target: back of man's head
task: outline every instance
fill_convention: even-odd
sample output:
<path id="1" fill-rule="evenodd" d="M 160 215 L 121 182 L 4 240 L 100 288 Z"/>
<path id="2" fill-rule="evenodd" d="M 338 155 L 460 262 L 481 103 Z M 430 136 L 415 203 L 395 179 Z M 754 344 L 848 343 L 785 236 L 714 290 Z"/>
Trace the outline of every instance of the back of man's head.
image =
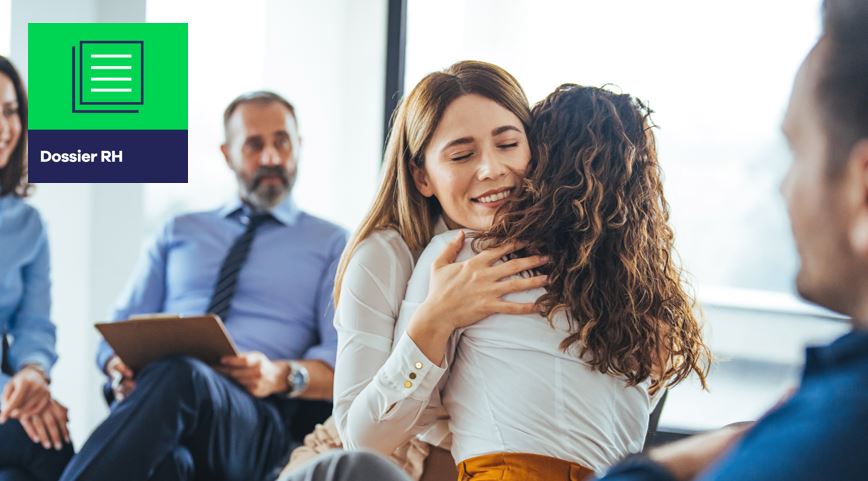
<path id="1" fill-rule="evenodd" d="M 840 170 L 854 145 L 861 139 L 868 138 L 868 0 L 825 0 L 823 7 L 823 42 L 827 43 L 820 65 L 816 97 L 827 131 L 829 146 L 828 156 L 832 172 Z"/>

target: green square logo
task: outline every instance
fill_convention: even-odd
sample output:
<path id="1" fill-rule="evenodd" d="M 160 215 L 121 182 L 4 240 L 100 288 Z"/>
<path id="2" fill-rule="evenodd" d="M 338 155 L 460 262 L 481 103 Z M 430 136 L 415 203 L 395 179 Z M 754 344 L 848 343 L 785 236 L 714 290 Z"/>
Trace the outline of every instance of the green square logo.
<path id="1" fill-rule="evenodd" d="M 29 127 L 29 175 L 32 182 L 187 182 L 187 24 L 119 24 L 99 23 L 95 24 L 31 23 L 28 27 Z"/>

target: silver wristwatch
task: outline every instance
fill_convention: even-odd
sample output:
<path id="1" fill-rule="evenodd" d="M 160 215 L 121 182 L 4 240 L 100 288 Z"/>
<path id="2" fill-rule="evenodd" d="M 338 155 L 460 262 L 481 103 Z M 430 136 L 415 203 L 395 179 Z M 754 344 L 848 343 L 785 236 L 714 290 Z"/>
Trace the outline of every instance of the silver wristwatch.
<path id="1" fill-rule="evenodd" d="M 306 367 L 295 361 L 289 361 L 290 372 L 287 376 L 287 383 L 289 387 L 288 396 L 292 398 L 298 397 L 308 388 L 310 380 L 310 376 Z"/>
<path id="2" fill-rule="evenodd" d="M 51 378 L 49 372 L 45 369 L 44 369 L 42 365 L 37 363 L 27 363 L 22 366 L 20 370 L 28 367 L 38 372 L 43 378 L 47 384 L 51 384 Z"/>

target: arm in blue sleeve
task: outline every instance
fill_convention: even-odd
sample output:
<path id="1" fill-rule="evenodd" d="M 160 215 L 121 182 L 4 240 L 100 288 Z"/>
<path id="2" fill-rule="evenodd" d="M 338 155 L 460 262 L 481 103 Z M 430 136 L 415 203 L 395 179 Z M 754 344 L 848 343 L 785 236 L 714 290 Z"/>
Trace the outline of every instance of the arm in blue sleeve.
<path id="1" fill-rule="evenodd" d="M 843 481 L 863 481 L 868 473 L 868 446 L 865 442 L 865 427 L 868 423 L 868 396 L 863 389 L 865 371 L 854 367 L 850 373 L 836 375 L 822 381 L 812 381 L 808 390 L 804 380 L 801 390 L 786 404 L 770 413 L 760 421 L 721 459 L 706 472 L 697 477 L 695 481 L 770 481 L 777 480 L 800 481 L 828 480 Z"/>
<path id="2" fill-rule="evenodd" d="M 166 284 L 166 264 L 168 249 L 172 240 L 174 221 L 170 220 L 148 246 L 140 259 L 126 288 L 123 292 L 110 316 L 111 321 L 127 320 L 132 315 L 148 313 L 155 313 L 164 311 Z M 105 365 L 114 353 L 105 340 L 101 340 L 98 348 L 97 359 L 98 368 L 103 372 Z"/>
<path id="3" fill-rule="evenodd" d="M 730 449 L 693 481 L 772 481 L 777 480 L 800 481 L 828 480 L 843 481 L 862 481 L 868 471 L 868 445 L 864 441 L 864 426 L 868 425 L 868 396 L 863 389 L 866 369 L 851 362 L 848 370 L 843 368 L 835 375 L 829 375 L 819 381 L 815 379 L 808 384 L 804 381 L 801 389 L 789 402 L 767 414 Z M 631 459 L 613 468 L 601 481 L 674 481 L 661 466 L 641 457 Z"/>
<path id="4" fill-rule="evenodd" d="M 23 295 L 15 313 L 12 317 L 9 331 L 13 340 L 9 349 L 9 359 L 11 367 L 16 372 L 27 364 L 37 364 L 48 373 L 57 359 L 55 347 L 56 337 L 56 329 L 50 318 L 51 299 L 50 262 L 48 239 L 43 226 L 37 240 L 36 254 L 32 262 L 22 268 Z"/>
<path id="5" fill-rule="evenodd" d="M 347 233 L 342 230 L 332 239 L 331 244 L 328 267 L 321 277 L 317 296 L 315 313 L 317 317 L 319 344 L 312 346 L 304 355 L 304 359 L 310 359 L 321 360 L 333 369 L 336 361 L 337 343 L 337 333 L 333 323 L 334 311 L 334 305 L 332 296 L 337 266 L 347 241 Z"/>
<path id="6" fill-rule="evenodd" d="M 661 465 L 644 456 L 633 456 L 611 468 L 603 478 L 599 478 L 599 481 L 677 481 L 671 473 Z"/>

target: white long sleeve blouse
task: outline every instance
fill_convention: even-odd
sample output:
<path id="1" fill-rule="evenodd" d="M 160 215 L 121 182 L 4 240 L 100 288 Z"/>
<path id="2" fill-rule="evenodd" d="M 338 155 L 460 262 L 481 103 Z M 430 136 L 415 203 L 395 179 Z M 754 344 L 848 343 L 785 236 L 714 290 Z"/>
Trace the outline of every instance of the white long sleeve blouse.
<path id="1" fill-rule="evenodd" d="M 430 444 L 450 450 L 451 442 L 447 423 L 448 417 L 439 398 L 449 357 L 441 367 L 430 361 L 405 333 L 409 318 L 398 320 L 407 284 L 417 261 L 397 230 L 385 229 L 373 233 L 360 244 L 350 260 L 342 282 L 340 302 L 336 307 L 334 323 L 338 333 L 338 348 L 334 382 L 334 415 L 341 440 L 347 449 L 364 448 L 388 454 L 415 436 Z M 442 219 L 435 228 L 435 233 L 446 232 Z"/>
<path id="2" fill-rule="evenodd" d="M 516 315 L 495 314 L 456 332 L 448 349 L 449 374 L 442 377 L 437 397 L 448 412 L 448 428 L 451 433 L 451 451 L 456 462 L 487 454 L 505 452 L 536 454 L 567 460 L 600 472 L 628 454 L 639 452 L 643 445 L 650 415 L 660 397 L 649 393 L 650 379 L 631 387 L 623 379 L 598 372 L 582 360 L 575 348 L 565 352 L 560 349 L 560 342 L 571 332 L 567 316 L 562 312 L 554 317 L 552 325 L 540 314 Z M 421 254 L 409 281 L 399 319 L 408 318 L 427 295 L 433 262 L 458 232 L 452 231 L 435 237 Z M 504 296 L 509 302 L 533 303 L 545 290 L 539 288 Z M 469 238 L 455 261 L 463 261 L 474 256 Z"/>

